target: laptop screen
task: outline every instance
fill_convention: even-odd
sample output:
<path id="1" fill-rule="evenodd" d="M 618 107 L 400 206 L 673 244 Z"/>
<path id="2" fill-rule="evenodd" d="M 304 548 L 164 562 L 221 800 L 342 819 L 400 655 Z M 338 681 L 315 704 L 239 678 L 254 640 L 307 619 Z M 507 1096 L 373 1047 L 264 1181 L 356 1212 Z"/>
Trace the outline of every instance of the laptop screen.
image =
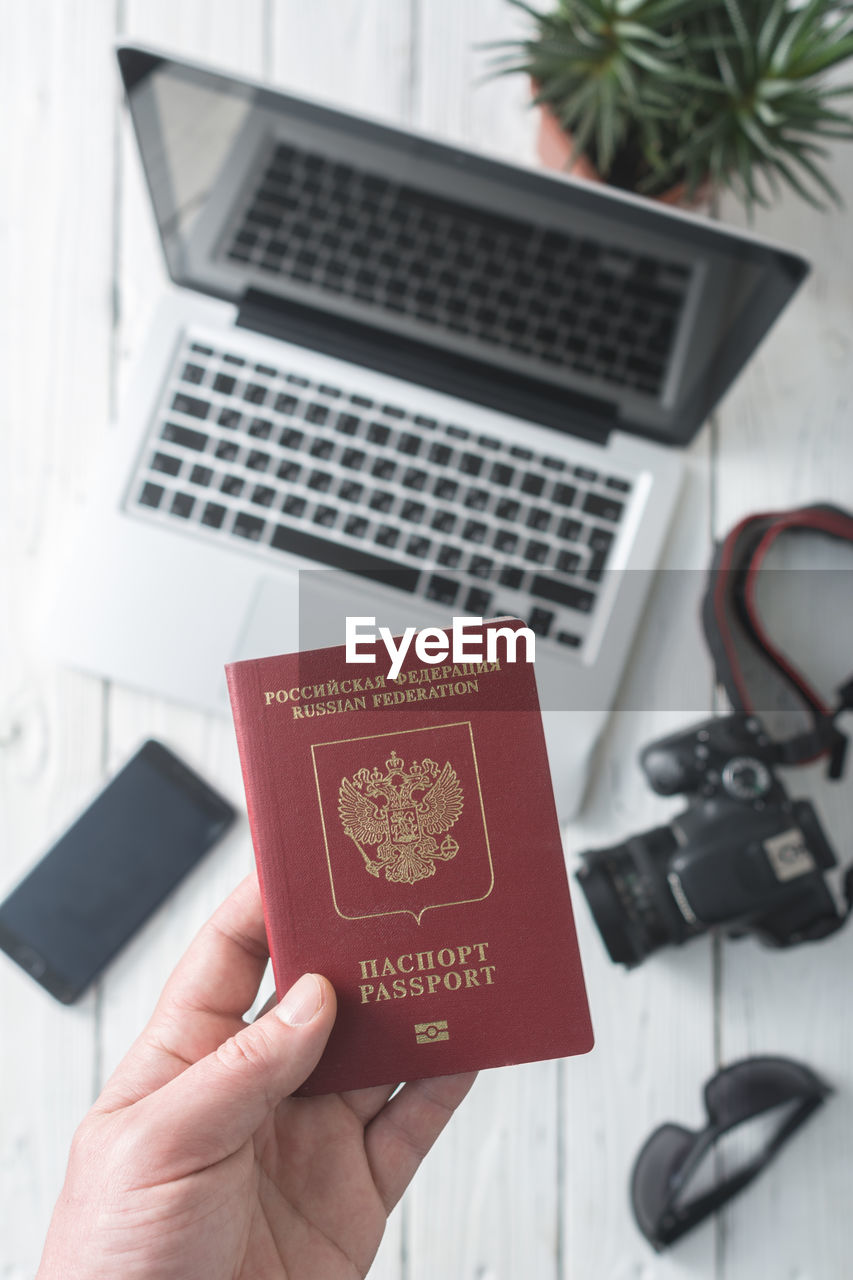
<path id="1" fill-rule="evenodd" d="M 607 188 L 504 163 L 138 49 L 124 48 L 118 54 L 169 273 L 177 284 L 240 303 L 249 295 L 283 311 L 303 307 L 433 354 L 540 390 L 565 410 L 565 430 L 573 428 L 573 413 L 670 443 L 685 443 L 705 419 L 807 272 L 802 258 L 701 218 L 675 214 L 654 202 L 626 197 Z"/>

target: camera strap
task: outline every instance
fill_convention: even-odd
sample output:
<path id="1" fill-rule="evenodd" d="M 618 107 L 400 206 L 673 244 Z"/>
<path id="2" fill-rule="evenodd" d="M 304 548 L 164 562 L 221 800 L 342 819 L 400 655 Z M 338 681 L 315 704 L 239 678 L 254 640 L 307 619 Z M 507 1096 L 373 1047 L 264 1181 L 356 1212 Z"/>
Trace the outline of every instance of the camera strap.
<path id="1" fill-rule="evenodd" d="M 746 517 L 716 546 L 702 603 L 702 623 L 717 675 L 737 713 L 759 716 L 772 742 L 771 754 L 775 764 L 796 765 L 828 757 L 827 776 L 834 781 L 842 776 L 849 741 L 836 722 L 841 713 L 853 709 L 853 674 L 838 687 L 836 704 L 830 707 L 784 651 L 770 637 L 760 615 L 757 600 L 757 581 L 770 548 L 783 536 L 816 536 L 853 543 L 853 515 L 841 508 L 824 503 L 785 511 L 766 512 Z M 821 926 L 815 936 L 835 931 L 853 911 L 853 865 L 849 867 L 843 881 L 847 910 L 832 927 Z M 766 575 L 778 574 L 773 585 L 790 581 L 785 571 L 766 569 Z M 837 635 L 837 630 L 825 625 L 818 634 Z M 845 588 L 845 598 L 853 599 Z"/>
<path id="2" fill-rule="evenodd" d="M 735 710 L 747 715 L 760 715 L 774 743 L 774 762 L 794 766 L 828 756 L 828 777 L 841 778 L 848 742 L 836 723 L 839 716 L 853 706 L 853 674 L 838 688 L 836 706 L 829 706 L 788 656 L 770 637 L 759 613 L 756 584 L 769 550 L 783 537 L 817 536 L 853 543 L 853 514 L 826 503 L 791 510 L 761 513 L 743 518 L 715 549 L 702 606 L 702 623 L 719 682 L 723 685 Z M 789 576 L 784 571 L 768 570 L 783 587 Z"/>

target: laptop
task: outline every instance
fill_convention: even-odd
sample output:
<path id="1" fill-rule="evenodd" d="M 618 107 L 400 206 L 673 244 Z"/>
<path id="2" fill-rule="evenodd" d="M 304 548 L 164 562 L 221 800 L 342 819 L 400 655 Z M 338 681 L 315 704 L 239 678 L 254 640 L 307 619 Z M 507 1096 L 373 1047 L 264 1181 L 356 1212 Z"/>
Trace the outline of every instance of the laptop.
<path id="1" fill-rule="evenodd" d="M 224 662 L 343 641 L 346 616 L 375 617 L 378 627 L 448 625 L 453 616 L 521 616 L 537 634 L 536 668 L 558 808 L 567 817 L 579 804 L 589 755 L 608 715 L 678 495 L 682 466 L 679 450 L 690 441 L 807 273 L 802 258 L 746 234 L 615 191 L 478 155 L 143 48 L 126 45 L 118 58 L 169 275 L 119 426 L 52 599 L 48 631 L 55 653 L 71 664 L 212 712 L 228 714 Z"/>

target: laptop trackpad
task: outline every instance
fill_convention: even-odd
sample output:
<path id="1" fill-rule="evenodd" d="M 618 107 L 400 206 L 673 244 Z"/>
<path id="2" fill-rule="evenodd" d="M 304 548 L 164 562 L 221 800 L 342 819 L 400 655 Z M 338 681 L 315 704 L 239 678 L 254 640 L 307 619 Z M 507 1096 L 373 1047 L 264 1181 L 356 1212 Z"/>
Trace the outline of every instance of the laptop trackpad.
<path id="1" fill-rule="evenodd" d="M 264 657 L 345 643 L 347 616 L 375 615 L 378 623 L 390 626 L 395 633 L 410 625 L 423 625 L 434 618 L 413 617 L 414 608 L 413 599 L 404 597 L 398 602 L 380 593 L 373 597 L 369 584 L 345 573 L 330 570 L 314 571 L 308 570 L 289 576 L 264 576 L 259 579 L 244 618 L 231 660 L 240 660 Z M 428 612 L 433 613 L 436 606 L 427 606 Z M 424 602 L 417 601 L 423 610 Z"/>

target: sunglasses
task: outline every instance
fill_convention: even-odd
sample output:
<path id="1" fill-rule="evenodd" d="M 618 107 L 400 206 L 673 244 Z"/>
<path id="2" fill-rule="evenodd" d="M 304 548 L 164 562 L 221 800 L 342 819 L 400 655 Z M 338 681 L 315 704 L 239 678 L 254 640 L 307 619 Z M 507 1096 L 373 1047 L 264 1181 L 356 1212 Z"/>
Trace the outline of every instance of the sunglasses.
<path id="1" fill-rule="evenodd" d="M 654 1131 L 637 1156 L 631 1178 L 631 1198 L 635 1219 L 644 1236 L 659 1251 L 676 1241 L 744 1189 L 833 1090 L 809 1068 L 793 1060 L 767 1056 L 744 1059 L 719 1071 L 706 1083 L 703 1096 L 709 1124 L 697 1132 L 669 1122 Z M 758 1154 L 716 1183 L 713 1188 L 688 1199 L 684 1197 L 689 1183 L 711 1148 L 729 1131 L 788 1103 L 779 1123 Z"/>

